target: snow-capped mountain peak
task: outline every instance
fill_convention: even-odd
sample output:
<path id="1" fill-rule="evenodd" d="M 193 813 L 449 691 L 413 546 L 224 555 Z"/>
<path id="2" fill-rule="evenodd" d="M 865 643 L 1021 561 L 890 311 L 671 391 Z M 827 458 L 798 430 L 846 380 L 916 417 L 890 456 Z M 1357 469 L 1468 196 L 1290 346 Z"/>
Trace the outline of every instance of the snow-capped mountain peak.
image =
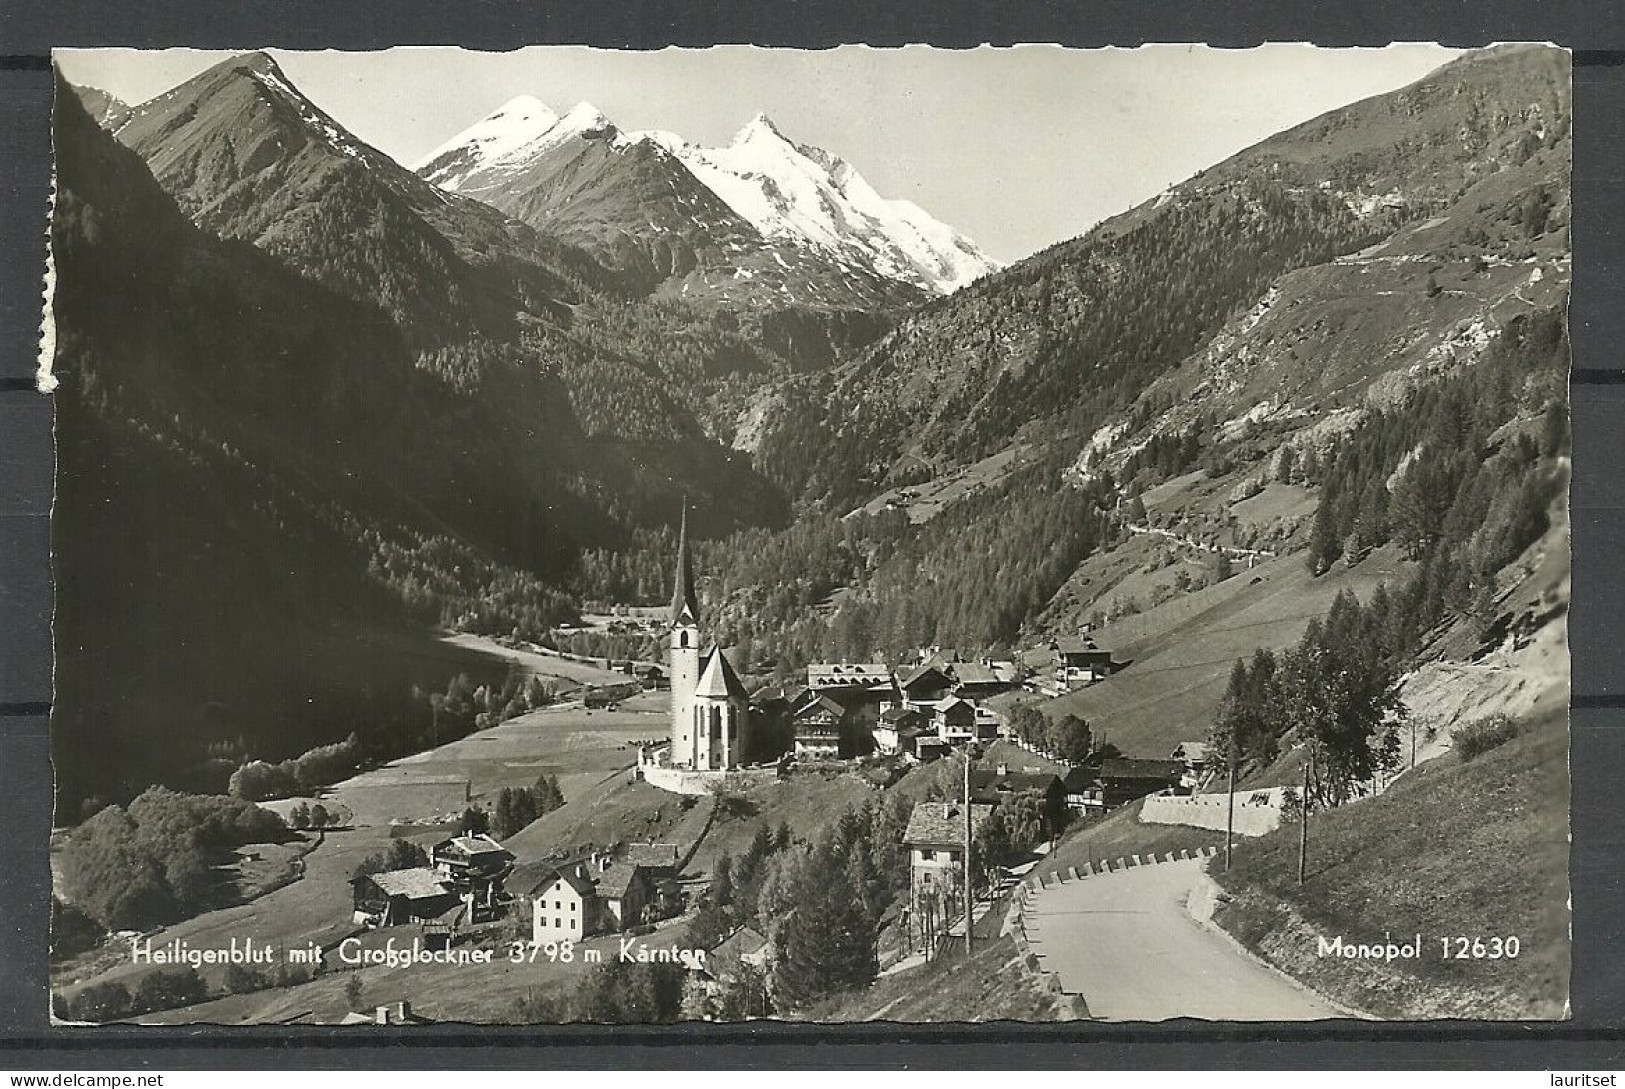
<path id="1" fill-rule="evenodd" d="M 610 129 L 614 127 L 604 113 L 589 102 L 581 101 L 559 120 L 557 128 L 560 136 L 566 133 L 584 135 L 593 135 Z"/>
<path id="2" fill-rule="evenodd" d="M 518 96 L 422 157 L 411 169 L 452 191 L 458 188 L 457 182 L 506 157 L 529 144 L 558 125 L 561 118 L 545 104 L 530 96 Z"/>
<path id="3" fill-rule="evenodd" d="M 871 267 L 882 275 L 940 293 L 948 293 L 999 266 L 969 240 L 910 202 L 882 198 L 848 162 L 822 149 L 802 145 L 789 138 L 764 114 L 757 114 L 725 148 L 704 148 L 682 142 L 670 150 L 709 188 L 768 238 L 797 240 L 819 246 Z"/>
<path id="4" fill-rule="evenodd" d="M 557 150 L 576 140 L 592 141 L 609 137 L 612 150 L 623 151 L 642 144 L 673 160 L 768 242 L 821 249 L 840 265 L 864 267 L 884 278 L 943 295 L 999 267 L 969 240 L 908 201 L 883 199 L 848 162 L 829 152 L 793 141 L 764 113 L 757 113 L 722 147 L 702 147 L 661 129 L 624 134 L 592 103 L 580 102 L 560 118 L 534 99 L 519 98 L 451 140 L 416 166 L 418 173 L 443 188 L 479 197 L 501 192 L 514 199 L 513 186 L 534 187 Z"/>
<path id="5" fill-rule="evenodd" d="M 769 139 L 789 143 L 787 139 L 765 112 L 758 112 L 733 137 L 732 146 L 738 146 L 756 140 Z"/>

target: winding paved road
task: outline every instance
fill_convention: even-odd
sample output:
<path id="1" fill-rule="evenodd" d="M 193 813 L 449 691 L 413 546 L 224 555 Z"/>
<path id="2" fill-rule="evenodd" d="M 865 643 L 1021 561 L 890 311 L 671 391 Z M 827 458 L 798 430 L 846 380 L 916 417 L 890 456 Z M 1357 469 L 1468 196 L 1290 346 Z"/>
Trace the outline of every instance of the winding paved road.
<path id="1" fill-rule="evenodd" d="M 1222 936 L 1203 927 L 1186 911 L 1186 902 L 1202 875 L 1199 859 L 1150 865 L 1062 884 L 1037 894 L 1026 913 L 1027 934 L 1045 969 L 1058 973 L 1067 991 L 1082 994 L 1093 1017 L 1106 1020 L 1161 1020 L 1184 1017 L 1218 1020 L 1275 1021 L 1332 1018 L 1346 1016 L 1304 988 L 1244 955 Z"/>

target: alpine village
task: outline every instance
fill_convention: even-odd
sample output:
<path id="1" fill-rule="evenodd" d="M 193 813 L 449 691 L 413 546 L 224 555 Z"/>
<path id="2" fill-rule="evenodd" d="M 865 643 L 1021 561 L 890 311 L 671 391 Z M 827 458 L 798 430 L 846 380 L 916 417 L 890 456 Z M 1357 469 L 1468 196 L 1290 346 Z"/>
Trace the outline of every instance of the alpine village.
<path id="1" fill-rule="evenodd" d="M 1072 239 L 1005 267 L 913 205 L 878 198 L 848 164 L 757 115 L 725 148 L 620 128 L 594 108 L 516 99 L 408 168 L 346 131 L 262 52 L 234 57 L 137 106 L 57 77 L 53 243 L 57 444 L 52 1009 L 59 1022 L 396 1026 L 453 1022 L 905 1021 L 1563 1017 L 1567 999 L 1569 57 L 1555 48 L 1508 46 L 1462 54 L 1416 82 L 1280 132 Z"/>

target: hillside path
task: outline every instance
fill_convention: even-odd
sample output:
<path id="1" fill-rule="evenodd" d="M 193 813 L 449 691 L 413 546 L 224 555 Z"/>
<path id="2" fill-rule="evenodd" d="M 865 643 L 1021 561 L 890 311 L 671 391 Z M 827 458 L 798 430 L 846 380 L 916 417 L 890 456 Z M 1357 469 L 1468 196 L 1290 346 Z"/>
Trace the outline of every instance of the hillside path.
<path id="1" fill-rule="evenodd" d="M 1244 955 L 1225 938 L 1203 927 L 1187 912 L 1186 902 L 1202 876 L 1199 859 L 1144 866 L 1063 884 L 1039 892 L 1026 913 L 1027 933 L 1046 970 L 1058 973 L 1067 992 L 1082 994 L 1093 1017 L 1108 1020 L 1158 1020 L 1187 1017 L 1217 1020 L 1280 1021 L 1341 1017 L 1345 1015 L 1294 982 Z"/>

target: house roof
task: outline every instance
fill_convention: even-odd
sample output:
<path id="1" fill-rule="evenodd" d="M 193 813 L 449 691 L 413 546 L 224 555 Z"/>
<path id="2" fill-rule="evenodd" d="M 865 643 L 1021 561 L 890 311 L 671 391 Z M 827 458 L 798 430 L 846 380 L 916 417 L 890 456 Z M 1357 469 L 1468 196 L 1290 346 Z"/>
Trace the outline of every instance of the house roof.
<path id="1" fill-rule="evenodd" d="M 647 869 L 636 864 L 619 863 L 613 864 L 597 878 L 597 891 L 601 897 L 613 899 L 623 898 L 639 873 L 647 874 Z"/>
<path id="2" fill-rule="evenodd" d="M 653 843 L 629 844 L 625 850 L 621 862 L 622 866 L 639 866 L 650 869 L 675 867 L 679 859 L 679 849 L 677 844 Z"/>
<path id="3" fill-rule="evenodd" d="M 759 705 L 783 701 L 793 706 L 800 703 L 807 691 L 805 685 L 795 684 L 767 685 L 752 695 L 752 702 Z"/>
<path id="4" fill-rule="evenodd" d="M 449 848 L 470 857 L 492 853 L 498 853 L 513 857 L 501 844 L 487 834 L 480 834 L 455 836 L 436 845 L 435 851 L 439 852 Z"/>
<path id="5" fill-rule="evenodd" d="M 972 789 L 985 790 L 990 789 L 995 790 L 1006 789 L 1014 791 L 1036 790 L 1047 791 L 1061 779 L 1055 773 L 1019 771 L 1009 771 L 1001 775 L 994 769 L 974 769 L 971 774 Z"/>
<path id="6" fill-rule="evenodd" d="M 820 712 L 826 712 L 840 717 L 845 715 L 846 709 L 843 705 L 826 695 L 816 694 L 793 713 L 794 717 L 798 719 Z"/>
<path id="7" fill-rule="evenodd" d="M 913 810 L 904 837 L 904 844 L 927 846 L 951 846 L 963 844 L 965 813 L 962 802 L 927 801 L 917 804 Z M 992 813 L 993 805 L 972 802 L 971 819 L 973 834 Z"/>
<path id="8" fill-rule="evenodd" d="M 883 663 L 844 663 L 812 663 L 807 666 L 808 686 L 812 688 L 891 688 L 894 682 L 890 668 Z"/>
<path id="9" fill-rule="evenodd" d="M 748 955 L 756 953 L 768 945 L 768 939 L 751 927 L 742 926 L 712 950 L 713 954 L 729 951 L 738 954 Z"/>
<path id="10" fill-rule="evenodd" d="M 594 883 L 590 880 L 581 876 L 577 872 L 576 864 L 572 864 L 557 871 L 554 876 L 556 880 L 564 883 L 584 899 L 590 898 L 596 894 Z M 535 891 L 539 892 L 551 886 L 554 881 L 544 880 L 537 887 Z"/>
<path id="11" fill-rule="evenodd" d="M 974 714 L 975 705 L 958 697 L 953 697 L 946 700 L 940 701 L 936 706 L 936 714 L 945 716 L 951 712 L 960 713 L 962 708 Z"/>
<path id="12" fill-rule="evenodd" d="M 1000 678 L 992 667 L 981 663 L 971 662 L 957 664 L 952 667 L 955 680 L 962 685 L 987 685 L 1003 683 Z"/>
<path id="13" fill-rule="evenodd" d="M 574 867 L 591 856 L 591 850 L 554 850 L 543 857 L 522 862 L 514 866 L 505 883 L 509 891 L 523 895 L 534 894 L 541 885 L 550 881 L 555 873 L 567 866 Z"/>
<path id="14" fill-rule="evenodd" d="M 404 896 L 410 899 L 426 899 L 445 895 L 453 891 L 453 886 L 435 869 L 428 867 L 416 867 L 407 869 L 388 871 L 367 875 L 381 892 L 390 897 Z"/>
<path id="15" fill-rule="evenodd" d="M 881 722 L 889 724 L 905 724 L 909 722 L 916 721 L 920 718 L 919 712 L 912 708 L 897 706 L 889 708 L 882 712 L 879 717 Z"/>
<path id="16" fill-rule="evenodd" d="M 1112 758 L 1102 762 L 1098 775 L 1100 779 L 1128 779 L 1177 781 L 1184 773 L 1184 765 L 1182 761 L 1126 758 Z"/>
<path id="17" fill-rule="evenodd" d="M 707 653 L 701 668 L 701 675 L 693 695 L 710 698 L 748 701 L 748 694 L 729 660 L 720 647 L 713 646 Z"/>
<path id="18" fill-rule="evenodd" d="M 907 689 L 934 672 L 943 684 L 947 684 L 949 679 L 944 670 L 932 662 L 927 662 L 911 669 L 897 679 L 900 687 Z"/>
<path id="19" fill-rule="evenodd" d="M 714 978 L 722 978 L 733 975 L 740 969 L 744 957 L 759 954 L 770 945 L 769 940 L 752 928 L 742 927 L 711 950 L 705 958 L 705 970 Z"/>
<path id="20" fill-rule="evenodd" d="M 446 926 L 458 926 L 462 921 L 467 905 L 461 898 L 450 903 L 440 911 L 428 919 L 431 921 Z"/>
<path id="21" fill-rule="evenodd" d="M 1054 645 L 1056 650 L 1063 655 L 1076 655 L 1098 653 L 1109 653 L 1098 646 L 1090 636 L 1061 637 L 1055 640 Z"/>
<path id="22" fill-rule="evenodd" d="M 1063 784 L 1068 793 L 1080 793 L 1088 789 L 1098 786 L 1098 777 L 1097 770 L 1080 764 L 1068 770 L 1062 778 Z"/>
<path id="23" fill-rule="evenodd" d="M 1172 755 L 1173 759 L 1199 763 L 1207 760 L 1210 754 L 1209 746 L 1205 742 L 1195 741 L 1186 741 L 1177 746 Z"/>

